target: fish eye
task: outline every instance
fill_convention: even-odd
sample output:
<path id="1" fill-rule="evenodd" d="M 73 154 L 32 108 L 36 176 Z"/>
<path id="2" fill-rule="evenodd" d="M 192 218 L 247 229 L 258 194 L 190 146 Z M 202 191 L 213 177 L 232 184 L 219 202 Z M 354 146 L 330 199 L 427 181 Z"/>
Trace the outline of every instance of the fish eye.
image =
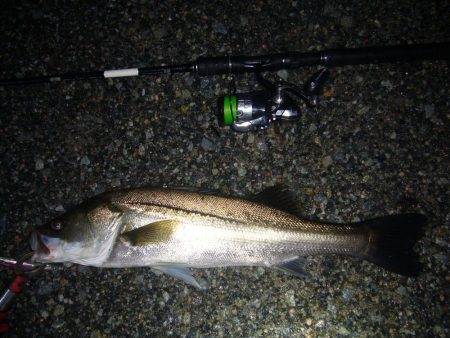
<path id="1" fill-rule="evenodd" d="M 53 230 L 58 231 L 62 230 L 63 227 L 63 223 L 61 221 L 57 220 L 58 221 L 55 221 L 51 223 L 51 227 Z"/>

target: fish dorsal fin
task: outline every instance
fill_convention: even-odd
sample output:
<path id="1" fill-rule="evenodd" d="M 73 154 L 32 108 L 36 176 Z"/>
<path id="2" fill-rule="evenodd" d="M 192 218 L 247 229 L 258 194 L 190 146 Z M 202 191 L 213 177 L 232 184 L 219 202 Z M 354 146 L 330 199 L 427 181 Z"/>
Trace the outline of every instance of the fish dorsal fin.
<path id="1" fill-rule="evenodd" d="M 262 191 L 259 193 L 249 198 L 252 201 L 269 206 L 270 207 L 278 209 L 294 215 L 301 216 L 301 211 L 292 194 L 285 186 L 281 185 L 276 185 Z"/>
<path id="2" fill-rule="evenodd" d="M 288 273 L 298 278 L 309 278 L 310 276 L 308 272 L 304 270 L 305 261 L 304 257 L 298 257 L 294 259 L 279 265 L 275 266 L 278 269 Z"/>
<path id="3" fill-rule="evenodd" d="M 168 240 L 172 235 L 176 228 L 179 224 L 179 222 L 175 220 L 161 220 L 143 226 L 139 228 L 129 231 L 124 232 L 119 238 L 126 244 L 132 246 L 144 246 L 148 244 L 164 242 Z"/>

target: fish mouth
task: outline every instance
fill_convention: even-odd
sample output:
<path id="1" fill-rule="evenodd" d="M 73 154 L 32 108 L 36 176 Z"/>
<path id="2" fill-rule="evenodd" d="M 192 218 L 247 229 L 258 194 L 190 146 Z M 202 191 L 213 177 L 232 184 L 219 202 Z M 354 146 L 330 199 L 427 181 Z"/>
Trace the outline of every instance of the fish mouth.
<path id="1" fill-rule="evenodd" d="M 36 258 L 40 256 L 47 256 L 51 253 L 50 252 L 49 248 L 44 244 L 41 236 L 43 236 L 36 230 L 34 230 L 31 235 L 30 240 L 30 244 L 31 248 L 34 253 L 34 258 Z"/>

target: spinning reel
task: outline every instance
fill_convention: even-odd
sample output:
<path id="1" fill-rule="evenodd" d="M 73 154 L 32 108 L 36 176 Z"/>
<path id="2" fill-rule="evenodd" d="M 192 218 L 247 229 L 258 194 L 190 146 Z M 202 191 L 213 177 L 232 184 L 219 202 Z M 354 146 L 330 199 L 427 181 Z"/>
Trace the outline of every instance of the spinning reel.
<path id="1" fill-rule="evenodd" d="M 323 68 L 314 74 L 305 84 L 302 88 L 292 83 L 284 81 L 280 81 L 273 83 L 262 76 L 260 72 L 256 72 L 256 80 L 266 89 L 245 93 L 236 93 L 236 90 L 231 90 L 229 95 L 224 96 L 220 106 L 223 106 L 222 115 L 222 120 L 225 125 L 231 125 L 234 130 L 242 132 L 264 129 L 273 121 L 285 120 L 289 121 L 296 120 L 300 117 L 300 106 L 303 102 L 309 107 L 315 107 L 318 95 L 322 92 L 325 83 L 329 77 L 329 69 Z"/>

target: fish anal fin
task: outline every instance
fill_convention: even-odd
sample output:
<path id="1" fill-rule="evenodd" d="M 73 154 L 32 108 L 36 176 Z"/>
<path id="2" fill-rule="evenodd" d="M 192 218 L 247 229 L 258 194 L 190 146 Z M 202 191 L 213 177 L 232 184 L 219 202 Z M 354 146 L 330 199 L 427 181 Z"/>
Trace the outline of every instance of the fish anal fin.
<path id="1" fill-rule="evenodd" d="M 304 279 L 310 277 L 310 274 L 306 271 L 304 269 L 305 262 L 305 258 L 303 257 L 298 257 L 294 259 L 275 266 L 278 269 L 288 273 L 298 278 Z"/>
<path id="2" fill-rule="evenodd" d="M 191 270 L 189 268 L 177 266 L 166 266 L 163 265 L 159 266 L 154 266 L 151 268 L 158 270 L 175 278 L 183 281 L 188 284 L 193 286 L 199 290 L 206 291 L 208 288 L 206 281 L 197 281 L 194 277 Z"/>
<path id="3" fill-rule="evenodd" d="M 173 233 L 179 225 L 179 221 L 173 220 L 161 220 L 143 226 L 133 230 L 124 232 L 119 238 L 128 245 L 133 246 L 144 246 L 148 244 L 159 243 L 167 241 L 170 239 Z"/>
<path id="4" fill-rule="evenodd" d="M 249 199 L 257 203 L 263 204 L 273 208 L 275 208 L 297 216 L 301 216 L 301 211 L 298 204 L 295 199 L 292 193 L 286 186 L 279 184 L 268 188 L 255 195 L 250 197 Z"/>

